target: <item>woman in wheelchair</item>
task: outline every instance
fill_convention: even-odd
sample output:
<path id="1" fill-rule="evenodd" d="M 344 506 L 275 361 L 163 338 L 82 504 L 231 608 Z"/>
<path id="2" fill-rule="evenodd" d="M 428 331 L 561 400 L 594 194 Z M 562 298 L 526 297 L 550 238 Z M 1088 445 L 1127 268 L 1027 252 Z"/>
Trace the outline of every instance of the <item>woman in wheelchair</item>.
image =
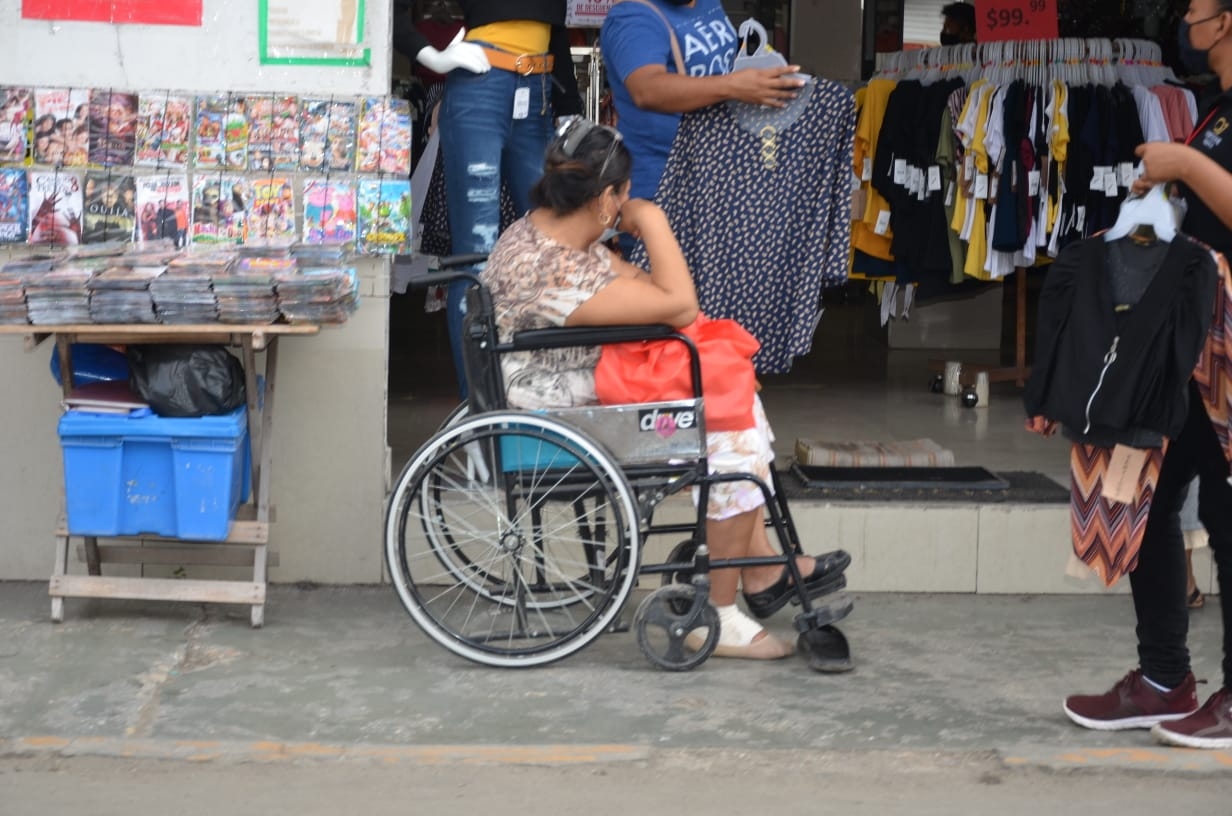
<path id="1" fill-rule="evenodd" d="M 628 198 L 631 158 L 617 131 L 577 119 L 564 128 L 547 150 L 544 175 L 531 193 L 535 209 L 509 227 L 499 239 L 480 278 L 491 291 L 500 341 L 507 342 L 518 331 L 556 327 L 663 324 L 682 329 L 699 316 L 699 305 L 689 269 L 663 211 L 650 201 Z M 773 635 L 735 606 L 737 590 L 742 586 L 746 605 L 756 618 L 768 618 L 797 594 L 788 569 L 781 563 L 712 571 L 711 599 L 718 612 L 720 632 L 716 656 L 777 660 L 792 653 L 794 645 Z M 501 357 L 510 407 L 535 409 L 577 406 L 597 403 L 594 373 L 601 352 L 593 347 L 512 352 Z M 764 499 L 761 489 L 749 481 L 719 481 L 710 486 L 706 515 L 706 539 L 712 559 L 777 556 L 766 534 Z M 706 448 L 711 472 L 750 472 L 769 485 L 773 437 L 758 396 L 750 390 L 753 421 L 747 428 L 708 432 Z M 797 563 L 808 597 L 828 593 L 851 560 L 847 552 L 836 551 L 815 557 L 798 555 Z M 616 225 L 645 243 L 649 259 L 649 274 L 622 260 L 601 243 Z"/>

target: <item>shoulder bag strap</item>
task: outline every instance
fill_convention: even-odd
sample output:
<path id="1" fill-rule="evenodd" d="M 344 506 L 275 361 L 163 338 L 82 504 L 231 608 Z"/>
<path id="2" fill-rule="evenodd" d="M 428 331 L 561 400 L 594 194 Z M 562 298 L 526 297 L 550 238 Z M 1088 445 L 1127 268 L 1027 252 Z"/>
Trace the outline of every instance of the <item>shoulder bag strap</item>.
<path id="1" fill-rule="evenodd" d="M 677 73 L 683 76 L 687 76 L 685 64 L 679 42 L 673 26 L 661 9 L 648 0 L 615 0 L 615 2 L 636 2 L 653 10 L 663 21 L 668 31 L 671 49 Z"/>

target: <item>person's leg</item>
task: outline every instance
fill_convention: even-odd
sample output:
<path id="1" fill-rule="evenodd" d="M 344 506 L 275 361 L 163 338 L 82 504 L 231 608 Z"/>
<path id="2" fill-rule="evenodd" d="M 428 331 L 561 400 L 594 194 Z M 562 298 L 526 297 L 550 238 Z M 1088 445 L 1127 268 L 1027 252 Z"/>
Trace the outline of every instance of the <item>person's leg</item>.
<path id="1" fill-rule="evenodd" d="M 1186 438 L 1187 433 L 1191 435 L 1188 421 L 1185 429 L 1167 451 L 1153 498 L 1135 570 L 1129 575 L 1137 623 L 1136 629 L 1140 667 L 1147 678 L 1165 688 L 1175 688 L 1184 681 L 1190 670 L 1189 654 L 1186 643 L 1189 621 L 1186 599 L 1186 573 L 1184 544 L 1179 521 L 1179 512 L 1185 489 L 1193 475 L 1191 440 Z"/>
<path id="2" fill-rule="evenodd" d="M 535 75 L 517 78 L 516 82 L 519 90 L 524 88 L 529 95 L 528 110 L 525 118 L 511 120 L 511 132 L 502 159 L 502 177 L 508 189 L 518 216 L 522 216 L 531 208 L 530 190 L 543 174 L 545 152 L 553 137 L 553 120 L 550 100 L 551 92 L 551 75 Z"/>
<path id="3" fill-rule="evenodd" d="M 498 236 L 502 153 L 510 134 L 516 76 L 500 69 L 477 75 L 458 68 L 449 75 L 439 119 L 452 252 L 458 254 L 490 252 Z M 447 299 L 447 322 L 461 394 L 465 398 L 467 390 L 461 350 L 461 332 L 467 282 L 456 281 L 449 287 Z"/>

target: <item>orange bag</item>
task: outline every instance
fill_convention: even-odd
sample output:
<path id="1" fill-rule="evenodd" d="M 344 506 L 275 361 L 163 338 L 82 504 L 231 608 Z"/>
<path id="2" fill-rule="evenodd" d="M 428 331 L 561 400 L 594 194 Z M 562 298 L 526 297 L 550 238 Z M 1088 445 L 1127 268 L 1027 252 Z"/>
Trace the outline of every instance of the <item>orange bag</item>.
<path id="1" fill-rule="evenodd" d="M 760 347 L 759 342 L 736 321 L 728 319 L 711 319 L 700 314 L 696 321 L 678 331 L 690 338 L 698 348 L 702 373 L 705 423 L 707 431 L 736 431 L 753 427 L 753 401 L 756 388 L 756 377 L 751 358 Z M 623 404 L 688 399 L 693 395 L 688 349 L 676 340 L 650 340 L 604 346 L 595 373 L 595 386 L 599 401 L 604 404 Z"/>

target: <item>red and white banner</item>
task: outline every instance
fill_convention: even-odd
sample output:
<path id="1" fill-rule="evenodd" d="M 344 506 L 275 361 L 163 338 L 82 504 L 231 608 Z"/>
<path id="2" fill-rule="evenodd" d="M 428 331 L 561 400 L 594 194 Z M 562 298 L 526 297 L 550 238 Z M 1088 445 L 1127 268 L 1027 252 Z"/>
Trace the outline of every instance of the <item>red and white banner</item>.
<path id="1" fill-rule="evenodd" d="M 976 11 L 976 40 L 981 43 L 996 41 L 1029 40 L 1046 40 L 1058 38 L 1058 13 L 1056 0 L 977 0 Z"/>
<path id="2" fill-rule="evenodd" d="M 570 27 L 600 27 L 605 19 L 615 0 L 568 0 L 567 9 L 566 25 Z"/>
<path id="3" fill-rule="evenodd" d="M 118 24 L 144 24 L 200 26 L 202 22 L 202 0 L 22 0 L 22 17 L 29 19 L 42 19 L 68 21 L 102 22 Z"/>

